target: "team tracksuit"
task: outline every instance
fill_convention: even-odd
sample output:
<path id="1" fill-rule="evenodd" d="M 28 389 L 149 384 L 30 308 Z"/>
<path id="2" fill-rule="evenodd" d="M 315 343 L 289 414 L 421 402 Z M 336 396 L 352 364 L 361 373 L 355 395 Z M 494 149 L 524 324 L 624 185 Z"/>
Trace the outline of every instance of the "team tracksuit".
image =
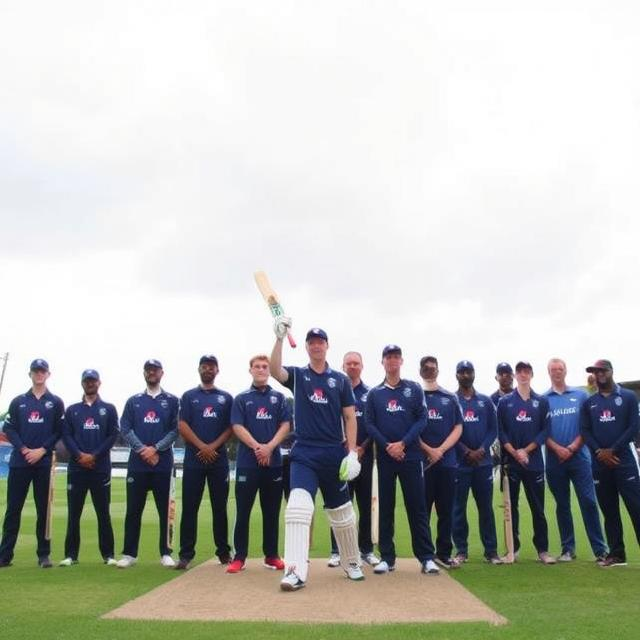
<path id="1" fill-rule="evenodd" d="M 168 524 L 170 489 L 173 466 L 173 453 L 172 446 L 177 436 L 178 398 L 162 390 L 157 396 L 152 396 L 146 391 L 127 399 L 121 419 L 121 431 L 123 437 L 131 447 L 127 471 L 127 503 L 125 521 L 125 534 L 123 554 L 136 558 L 138 554 L 141 520 L 146 502 L 148 491 L 152 491 L 158 514 L 160 527 L 159 538 L 159 551 L 161 556 L 171 554 L 168 536 Z M 145 446 L 153 446 L 158 450 L 159 462 L 153 467 L 140 458 L 139 452 Z"/>
<path id="2" fill-rule="evenodd" d="M 51 455 L 57 441 L 61 437 L 64 423 L 64 405 L 61 399 L 47 390 L 39 399 L 30 390 L 12 400 L 4 425 L 4 432 L 14 448 L 10 457 L 7 487 L 7 503 L 0 548 L 0 560 L 7 563 L 12 560 L 20 526 L 21 513 L 29 488 L 32 483 L 36 510 L 37 557 L 41 559 L 50 556 L 50 540 L 45 539 L 48 500 L 52 459 Z M 37 463 L 30 465 L 19 450 L 24 447 L 34 449 L 42 447 L 46 448 L 46 453 Z"/>
<path id="3" fill-rule="evenodd" d="M 87 493 L 90 492 L 98 523 L 99 549 L 104 560 L 114 557 L 114 538 L 110 515 L 111 479 L 110 451 L 116 440 L 118 433 L 118 416 L 114 405 L 104 402 L 98 397 L 91 405 L 85 401 L 69 406 L 65 415 L 63 440 L 71 456 L 68 466 L 67 484 L 68 517 L 65 544 L 65 557 L 77 560 L 80 546 L 80 521 Z M 83 468 L 77 461 L 80 452 L 95 455 L 95 466 L 91 469 Z"/>
<path id="4" fill-rule="evenodd" d="M 598 392 L 588 398 L 582 405 L 580 417 L 581 432 L 587 445 L 592 453 L 593 471 L 597 498 L 604 517 L 605 532 L 611 555 L 624 560 L 626 556 L 619 502 L 619 496 L 623 499 L 633 525 L 639 544 L 640 542 L 640 483 L 637 464 L 629 445 L 637 437 L 639 428 L 638 403 L 635 394 L 631 391 L 616 385 L 611 395 L 605 396 Z M 612 449 L 621 462 L 612 469 L 597 460 L 596 453 L 601 448 Z"/>
<path id="5" fill-rule="evenodd" d="M 197 457 L 197 448 L 187 442 L 184 459 L 182 485 L 182 513 L 180 527 L 180 559 L 190 561 L 195 557 L 195 549 L 197 534 L 198 513 L 205 487 L 207 484 L 212 510 L 215 553 L 223 563 L 229 556 L 227 505 L 229 489 L 229 465 L 225 443 L 217 449 L 218 457 L 213 463 L 202 462 Z M 230 428 L 233 397 L 228 392 L 215 388 L 206 390 L 199 386 L 184 393 L 180 405 L 180 419 L 187 423 L 200 440 L 206 443 L 211 443 Z"/>
<path id="6" fill-rule="evenodd" d="M 474 391 L 469 399 L 465 398 L 461 392 L 456 393 L 462 411 L 463 429 L 462 435 L 456 446 L 459 461 L 453 519 L 453 539 L 458 553 L 468 555 L 468 539 L 469 529 L 467 517 L 467 505 L 469 490 L 471 490 L 478 509 L 480 537 L 484 548 L 485 558 L 497 556 L 497 535 L 492 502 L 493 496 L 493 470 L 491 452 L 491 447 L 497 436 L 497 422 L 496 413 L 492 400 L 488 397 Z M 474 466 L 464 456 L 470 450 L 476 450 L 481 448 L 485 451 L 484 457 Z"/>
<path id="7" fill-rule="evenodd" d="M 280 507 L 283 493 L 283 477 L 282 458 L 279 447 L 273 450 L 269 466 L 260 466 L 253 451 L 238 438 L 238 445 L 235 492 L 236 502 L 236 518 L 234 530 L 234 559 L 244 561 L 248 555 L 249 525 L 251 511 L 257 494 L 259 491 L 262 516 L 263 544 L 263 552 L 266 558 L 278 557 L 278 531 Z M 231 424 L 244 426 L 258 443 L 265 444 L 271 441 L 283 422 L 289 422 L 291 418 L 288 404 L 283 394 L 267 386 L 262 389 L 253 386 L 248 390 L 241 393 L 234 400 L 231 415 Z"/>
<path id="8" fill-rule="evenodd" d="M 377 444 L 377 457 L 379 484 L 379 548 L 381 559 L 391 567 L 395 566 L 396 554 L 394 539 L 394 522 L 396 487 L 396 477 L 400 481 L 411 534 L 413 553 L 421 564 L 434 558 L 434 550 L 428 523 L 425 494 L 424 456 L 417 441 L 426 426 L 427 412 L 422 389 L 417 383 L 402 379 L 395 388 L 384 383 L 371 389 L 367 397 L 365 412 L 365 422 L 367 431 Z M 389 443 L 401 441 L 405 444 L 405 457 L 401 462 L 394 460 L 385 450 Z"/>
<path id="9" fill-rule="evenodd" d="M 544 476 L 544 463 L 541 448 L 544 444 L 550 427 L 549 404 L 547 399 L 531 390 L 529 400 L 524 400 L 516 390 L 500 399 L 497 412 L 499 436 L 507 462 L 512 510 L 512 517 L 515 552 L 520 549 L 519 526 L 519 491 L 522 483 L 532 513 L 534 534 L 533 543 L 538 553 L 548 552 L 548 528 L 544 510 L 545 481 Z M 529 456 L 528 466 L 523 466 L 504 450 L 505 444 L 510 444 L 516 449 L 524 448 L 534 441 L 538 446 Z"/>

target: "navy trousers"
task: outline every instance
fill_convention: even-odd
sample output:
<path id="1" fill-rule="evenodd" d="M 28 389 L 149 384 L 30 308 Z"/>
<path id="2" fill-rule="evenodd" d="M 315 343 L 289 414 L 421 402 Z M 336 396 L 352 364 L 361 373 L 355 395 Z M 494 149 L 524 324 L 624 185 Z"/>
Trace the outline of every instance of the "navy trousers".
<path id="1" fill-rule="evenodd" d="M 521 483 L 524 487 L 525 493 L 532 515 L 534 533 L 532 542 L 539 553 L 548 551 L 548 528 L 544 510 L 545 483 L 543 471 L 535 471 L 524 468 L 514 461 L 508 469 L 512 516 L 512 521 L 515 551 L 519 550 L 520 546 L 519 527 L 519 497 Z"/>
<path id="2" fill-rule="evenodd" d="M 440 464 L 436 464 L 425 470 L 425 483 L 427 516 L 429 522 L 433 506 L 435 506 L 437 521 L 436 554 L 442 558 L 450 558 L 453 549 L 452 538 L 453 512 L 456 480 L 456 467 L 444 467 Z"/>

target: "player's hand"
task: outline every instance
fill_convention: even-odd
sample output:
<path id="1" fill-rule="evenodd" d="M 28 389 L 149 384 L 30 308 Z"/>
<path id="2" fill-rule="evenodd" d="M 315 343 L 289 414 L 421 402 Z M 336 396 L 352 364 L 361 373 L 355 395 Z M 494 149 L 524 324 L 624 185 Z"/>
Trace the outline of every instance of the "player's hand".
<path id="1" fill-rule="evenodd" d="M 517 462 L 522 466 L 528 466 L 529 462 L 529 457 L 527 453 L 524 449 L 517 449 L 515 452 L 515 457 Z"/>
<path id="2" fill-rule="evenodd" d="M 274 325 L 274 333 L 278 339 L 284 339 L 286 336 L 292 325 L 292 321 L 290 317 L 286 316 L 279 316 L 275 318 Z"/>
<path id="3" fill-rule="evenodd" d="M 341 462 L 339 473 L 339 479 L 342 481 L 350 481 L 356 478 L 360 472 L 361 466 L 356 451 L 352 449 L 348 454 Z"/>
<path id="4" fill-rule="evenodd" d="M 43 447 L 35 449 L 28 449 L 24 455 L 25 458 L 29 465 L 33 465 L 40 461 L 46 453 L 46 449 Z"/>
<path id="5" fill-rule="evenodd" d="M 596 455 L 598 461 L 602 463 L 611 468 L 619 465 L 620 461 L 618 457 L 614 453 L 613 449 L 599 449 Z"/>
<path id="6" fill-rule="evenodd" d="M 155 466 L 159 463 L 160 457 L 158 452 L 157 452 L 151 456 L 149 460 L 147 461 L 150 466 Z"/>
<path id="7" fill-rule="evenodd" d="M 78 463 L 84 468 L 89 469 L 93 469 L 95 466 L 95 456 L 87 453 L 81 452 L 77 458 Z"/>
<path id="8" fill-rule="evenodd" d="M 142 460 L 149 464 L 154 455 L 158 451 L 152 446 L 145 446 L 138 452 Z"/>
<path id="9" fill-rule="evenodd" d="M 386 449 L 387 454 L 393 459 L 400 462 L 404 459 L 405 455 L 405 446 L 402 441 L 398 441 L 387 444 Z"/>
<path id="10" fill-rule="evenodd" d="M 564 462 L 570 458 L 574 454 L 566 447 L 560 446 L 554 451 L 556 456 L 560 461 L 560 462 Z"/>
<path id="11" fill-rule="evenodd" d="M 485 456 L 486 451 L 482 448 L 474 450 L 470 450 L 467 454 L 468 461 L 470 461 L 472 465 L 478 465 L 482 460 Z"/>
<path id="12" fill-rule="evenodd" d="M 254 448 L 254 453 L 258 462 L 259 466 L 269 466 L 272 449 L 269 445 L 265 444 L 259 444 Z"/>
<path id="13" fill-rule="evenodd" d="M 360 446 L 356 446 L 356 453 L 359 461 L 361 460 L 365 452 L 365 448 L 364 448 Z"/>

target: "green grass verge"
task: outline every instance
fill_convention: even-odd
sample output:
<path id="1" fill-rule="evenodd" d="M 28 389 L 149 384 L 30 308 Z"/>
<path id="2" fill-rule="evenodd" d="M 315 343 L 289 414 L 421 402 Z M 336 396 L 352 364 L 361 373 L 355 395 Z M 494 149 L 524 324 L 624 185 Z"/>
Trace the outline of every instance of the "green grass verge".
<path id="1" fill-rule="evenodd" d="M 140 640 L 160 637 L 164 640 L 239 637 L 293 639 L 304 633 L 307 640 L 331 638 L 340 633 L 341 640 L 390 637 L 447 639 L 492 638 L 499 640 L 542 638 L 562 640 L 609 637 L 619 640 L 638 637 L 635 609 L 640 581 L 640 553 L 627 516 L 624 520 L 630 566 L 601 570 L 592 560 L 579 515 L 576 515 L 579 559 L 575 563 L 545 567 L 534 561 L 535 554 L 530 539 L 530 518 L 527 505 L 522 504 L 523 547 L 518 565 L 491 567 L 481 562 L 474 506 L 470 508 L 472 559 L 453 576 L 483 601 L 510 620 L 505 627 L 492 627 L 484 623 L 359 626 L 318 624 L 199 622 L 139 622 L 98 619 L 102 614 L 175 577 L 175 573 L 159 566 L 157 547 L 157 515 L 150 497 L 145 511 L 139 563 L 133 570 L 121 571 L 103 565 L 98 552 L 95 517 L 88 501 L 83 518 L 80 566 L 43 571 L 35 565 L 35 511 L 30 497 L 25 507 L 13 567 L 0 570 L 0 637 L 10 639 L 106 640 L 133 637 Z M 66 512 L 64 476 L 57 477 L 57 498 L 53 534 L 53 561 L 62 559 Z M 118 551 L 122 542 L 125 501 L 125 480 L 113 479 L 112 511 Z M 210 511 L 205 500 L 200 513 L 197 563 L 213 555 Z M 317 513 L 311 556 L 325 558 L 329 550 L 328 530 L 325 517 Z M 400 496 L 396 521 L 398 556 L 411 557 L 408 530 Z M 252 519 L 250 555 L 260 557 L 260 513 L 256 508 Z M 552 551 L 559 552 L 552 498 L 548 495 L 547 508 Z M 6 499 L 6 480 L 0 480 L 0 514 L 4 514 Z M 232 528 L 235 504 L 232 496 L 229 503 L 230 523 Z M 251 607 L 250 603 L 237 603 L 241 607 Z"/>

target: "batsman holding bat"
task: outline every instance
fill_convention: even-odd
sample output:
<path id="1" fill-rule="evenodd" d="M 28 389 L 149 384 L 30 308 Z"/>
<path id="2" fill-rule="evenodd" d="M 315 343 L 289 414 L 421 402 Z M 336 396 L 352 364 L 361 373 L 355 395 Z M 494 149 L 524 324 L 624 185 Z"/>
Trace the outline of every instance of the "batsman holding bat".
<path id="1" fill-rule="evenodd" d="M 290 482 L 291 490 L 285 513 L 285 575 L 281 581 L 281 590 L 294 591 L 304 587 L 308 577 L 309 531 L 314 510 L 314 502 L 317 489 L 321 490 L 330 524 L 336 539 L 342 568 L 350 580 L 363 580 L 355 514 L 346 483 L 358 476 L 360 469 L 356 447 L 357 424 L 354 407 L 355 401 L 351 385 L 347 376 L 328 367 L 326 356 L 329 346 L 327 332 L 318 328 L 310 329 L 306 336 L 306 348 L 310 361 L 306 367 L 282 367 L 282 344 L 291 325 L 290 319 L 282 316 L 275 319 L 276 341 L 272 352 L 270 366 L 271 375 L 294 393 L 295 443 L 291 451 Z"/>
<path id="2" fill-rule="evenodd" d="M 31 483 L 33 488 L 37 516 L 36 521 L 37 553 L 40 568 L 50 568 L 50 541 L 46 535 L 52 461 L 52 454 L 56 443 L 62 434 L 64 422 L 64 406 L 62 400 L 48 390 L 46 383 L 50 375 L 49 364 L 43 359 L 36 359 L 31 363 L 29 375 L 32 382 L 31 390 L 16 397 L 11 403 L 5 420 L 4 431 L 14 448 L 11 455 L 7 489 L 7 504 L 0 546 L 0 568 L 11 566 L 20 525 L 21 514 Z"/>

